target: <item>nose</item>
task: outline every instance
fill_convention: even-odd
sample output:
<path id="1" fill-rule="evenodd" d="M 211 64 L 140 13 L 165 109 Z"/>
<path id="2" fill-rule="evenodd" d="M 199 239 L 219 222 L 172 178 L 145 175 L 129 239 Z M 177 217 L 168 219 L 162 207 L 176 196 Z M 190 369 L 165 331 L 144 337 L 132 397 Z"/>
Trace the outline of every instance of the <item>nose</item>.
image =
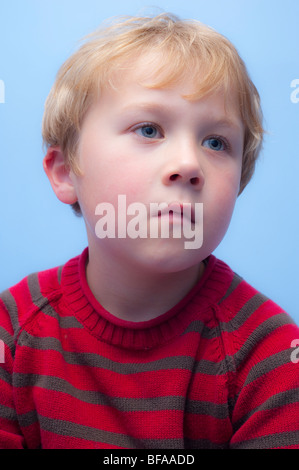
<path id="1" fill-rule="evenodd" d="M 201 167 L 198 147 L 194 144 L 183 145 L 177 146 L 173 149 L 167 164 L 164 169 L 162 180 L 165 185 L 182 184 L 190 187 L 195 190 L 200 190 L 204 183 L 204 175 Z"/>

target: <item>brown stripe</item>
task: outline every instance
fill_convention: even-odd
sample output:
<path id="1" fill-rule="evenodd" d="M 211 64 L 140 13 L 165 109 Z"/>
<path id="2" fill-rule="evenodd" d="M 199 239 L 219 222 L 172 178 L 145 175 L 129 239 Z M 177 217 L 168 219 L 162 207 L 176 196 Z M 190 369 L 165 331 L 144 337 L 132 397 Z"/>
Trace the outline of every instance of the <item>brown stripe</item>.
<path id="1" fill-rule="evenodd" d="M 108 444 L 130 449 L 184 449 L 184 443 L 183 439 L 136 439 L 135 437 L 118 433 L 110 432 L 87 426 L 65 421 L 48 418 L 49 417 L 39 416 L 39 420 L 41 429 L 55 434 L 77 438 L 104 444 Z"/>
<path id="2" fill-rule="evenodd" d="M 187 411 L 185 413 L 205 415 L 220 419 L 224 419 L 228 417 L 228 409 L 227 404 L 220 404 L 204 401 L 185 400 L 185 397 L 177 396 L 165 396 L 149 398 L 141 398 L 113 397 L 96 391 L 79 389 L 75 387 L 67 381 L 58 377 L 48 376 L 41 376 L 33 374 L 16 374 L 15 381 L 17 387 L 37 387 L 67 394 L 72 397 L 82 402 L 95 405 L 108 406 L 122 412 L 144 412 L 170 410 L 173 411 Z"/>
<path id="3" fill-rule="evenodd" d="M 58 268 L 57 275 L 59 286 L 61 283 L 61 279 L 63 266 L 61 266 Z"/>
<path id="4" fill-rule="evenodd" d="M 12 385 L 12 375 L 2 367 L 0 367 L 0 380 L 9 384 Z"/>
<path id="5" fill-rule="evenodd" d="M 56 311 L 50 304 L 48 299 L 43 296 L 41 292 L 37 272 L 28 276 L 27 280 L 29 289 L 31 296 L 33 305 L 34 305 L 42 312 L 46 315 L 56 318 L 59 317 L 59 321 L 61 328 L 75 328 L 84 329 L 83 325 L 73 316 L 61 317 Z M 59 297 L 61 293 L 57 292 L 57 297 Z"/>
<path id="6" fill-rule="evenodd" d="M 299 444 L 299 431 L 291 431 L 289 432 L 276 433 L 274 434 L 260 437 L 239 443 L 234 444 L 230 447 L 233 449 L 270 449 L 279 448 L 294 446 Z"/>
<path id="7" fill-rule="evenodd" d="M 15 353 L 15 343 L 14 336 L 13 336 L 9 333 L 2 327 L 0 327 L 0 341 L 2 341 L 3 342 L 2 345 L 0 345 L 0 350 L 2 346 L 3 347 L 3 344 L 4 343 L 10 350 L 12 356 L 14 357 Z M 1 357 L 0 358 L 0 365 L 1 363 Z"/>
<path id="8" fill-rule="evenodd" d="M 26 427 L 30 426 L 38 421 L 38 415 L 36 410 L 35 409 L 31 411 L 24 414 L 19 415 L 18 417 L 18 421 L 21 427 Z"/>
<path id="9" fill-rule="evenodd" d="M 187 328 L 184 333 L 194 332 L 198 332 L 203 338 L 210 339 L 220 336 L 225 332 L 227 333 L 231 333 L 240 328 L 248 319 L 252 313 L 265 303 L 269 299 L 261 294 L 257 293 L 240 309 L 232 319 L 226 322 L 219 321 L 219 323 L 214 327 L 209 327 L 205 325 L 203 321 L 197 320 L 193 321 Z M 290 318 L 286 316 L 289 324 L 291 322 Z M 213 312 L 211 308 L 211 315 L 213 315 Z"/>
<path id="10" fill-rule="evenodd" d="M 57 338 L 45 337 L 38 337 L 32 336 L 27 332 L 23 332 L 20 337 L 20 345 L 39 350 L 52 350 L 60 352 L 67 363 L 81 366 L 87 366 L 101 368 L 112 371 L 121 375 L 133 374 L 163 370 L 175 370 L 180 369 L 211 375 L 221 375 L 225 374 L 229 371 L 234 370 L 233 361 L 228 357 L 221 361 L 217 362 L 206 360 L 195 361 L 193 357 L 187 356 L 180 356 L 166 357 L 158 360 L 145 363 L 124 363 L 113 361 L 98 354 L 94 353 L 83 353 L 71 352 L 63 350 L 61 343 Z"/>
<path id="11" fill-rule="evenodd" d="M 2 405 L 0 405 L 0 418 L 12 421 L 17 421 L 18 418 L 15 410 L 9 407 Z"/>
<path id="12" fill-rule="evenodd" d="M 253 409 L 239 420 L 235 424 L 233 428 L 238 429 L 255 413 L 260 411 L 271 410 L 284 407 L 294 403 L 298 403 L 299 399 L 299 388 L 296 388 L 278 393 L 272 396 L 261 405 Z"/>
<path id="13" fill-rule="evenodd" d="M 232 332 L 239 329 L 256 310 L 261 307 L 264 303 L 268 301 L 268 298 L 259 293 L 256 294 L 245 303 L 245 304 L 236 314 L 229 322 L 219 322 L 221 330 L 227 332 L 227 333 Z"/>
<path id="14" fill-rule="evenodd" d="M 255 366 L 252 367 L 247 377 L 246 381 L 244 385 L 245 386 L 249 384 L 260 377 L 273 370 L 283 365 L 287 364 L 291 362 L 291 353 L 292 349 L 288 349 L 272 355 L 270 357 L 266 358 Z"/>
<path id="15" fill-rule="evenodd" d="M 40 288 L 38 277 L 38 273 L 32 273 L 34 274 L 30 274 L 27 278 L 27 282 L 30 293 L 32 298 L 32 302 L 41 309 L 45 306 L 44 305 L 48 304 L 48 299 L 44 298 L 41 293 Z"/>
<path id="16" fill-rule="evenodd" d="M 232 293 L 238 286 L 243 280 L 238 274 L 234 273 L 234 276 L 230 285 L 226 293 L 221 299 L 218 303 L 219 304 L 221 304 L 225 299 L 229 297 Z"/>

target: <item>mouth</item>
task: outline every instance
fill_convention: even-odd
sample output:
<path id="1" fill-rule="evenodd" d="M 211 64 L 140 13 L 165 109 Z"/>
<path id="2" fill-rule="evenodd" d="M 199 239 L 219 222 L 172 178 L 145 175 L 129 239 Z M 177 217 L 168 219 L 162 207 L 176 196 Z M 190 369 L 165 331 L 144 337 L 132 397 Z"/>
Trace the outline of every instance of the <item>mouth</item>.
<path id="1" fill-rule="evenodd" d="M 172 220 L 176 217 L 180 217 L 181 221 L 185 218 L 193 224 L 195 224 L 195 215 L 194 208 L 191 203 L 185 203 L 173 202 L 169 204 L 164 208 L 160 209 L 157 214 L 159 218 L 165 215 L 168 215 L 170 220 Z"/>

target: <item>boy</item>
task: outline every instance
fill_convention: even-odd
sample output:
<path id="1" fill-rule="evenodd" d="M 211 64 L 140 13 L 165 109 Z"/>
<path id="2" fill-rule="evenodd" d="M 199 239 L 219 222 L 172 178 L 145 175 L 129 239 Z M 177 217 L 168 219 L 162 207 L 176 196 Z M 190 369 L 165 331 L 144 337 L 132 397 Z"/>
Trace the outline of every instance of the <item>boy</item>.
<path id="1" fill-rule="evenodd" d="M 218 448 L 299 448 L 298 365 L 291 358 L 293 341 L 299 338 L 299 329 L 280 308 L 249 285 L 226 265 L 211 254 L 225 234 L 238 196 L 251 178 L 263 138 L 259 97 L 237 52 L 227 39 L 201 24 L 163 14 L 153 18 L 129 18 L 95 33 L 62 67 L 46 104 L 43 126 L 44 141 L 47 145 L 44 167 L 56 196 L 83 216 L 88 236 L 88 249 L 61 267 L 29 276 L 1 295 L 1 337 L 6 346 L 1 372 L 0 448 L 145 448 L 149 449 Z M 193 233 L 197 246 L 186 246 Z"/>

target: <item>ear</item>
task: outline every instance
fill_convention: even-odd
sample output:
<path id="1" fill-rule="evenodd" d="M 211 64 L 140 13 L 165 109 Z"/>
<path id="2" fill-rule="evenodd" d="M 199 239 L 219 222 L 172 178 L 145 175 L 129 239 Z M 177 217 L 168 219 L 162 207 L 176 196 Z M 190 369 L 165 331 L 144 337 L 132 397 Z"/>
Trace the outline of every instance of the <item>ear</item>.
<path id="1" fill-rule="evenodd" d="M 44 169 L 49 179 L 51 185 L 56 195 L 61 202 L 68 204 L 73 204 L 77 201 L 77 197 L 75 188 L 72 180 L 70 175 L 72 171 L 67 167 L 63 153 L 59 147 L 50 147 L 47 152 L 46 156 L 44 157 L 43 164 Z"/>

